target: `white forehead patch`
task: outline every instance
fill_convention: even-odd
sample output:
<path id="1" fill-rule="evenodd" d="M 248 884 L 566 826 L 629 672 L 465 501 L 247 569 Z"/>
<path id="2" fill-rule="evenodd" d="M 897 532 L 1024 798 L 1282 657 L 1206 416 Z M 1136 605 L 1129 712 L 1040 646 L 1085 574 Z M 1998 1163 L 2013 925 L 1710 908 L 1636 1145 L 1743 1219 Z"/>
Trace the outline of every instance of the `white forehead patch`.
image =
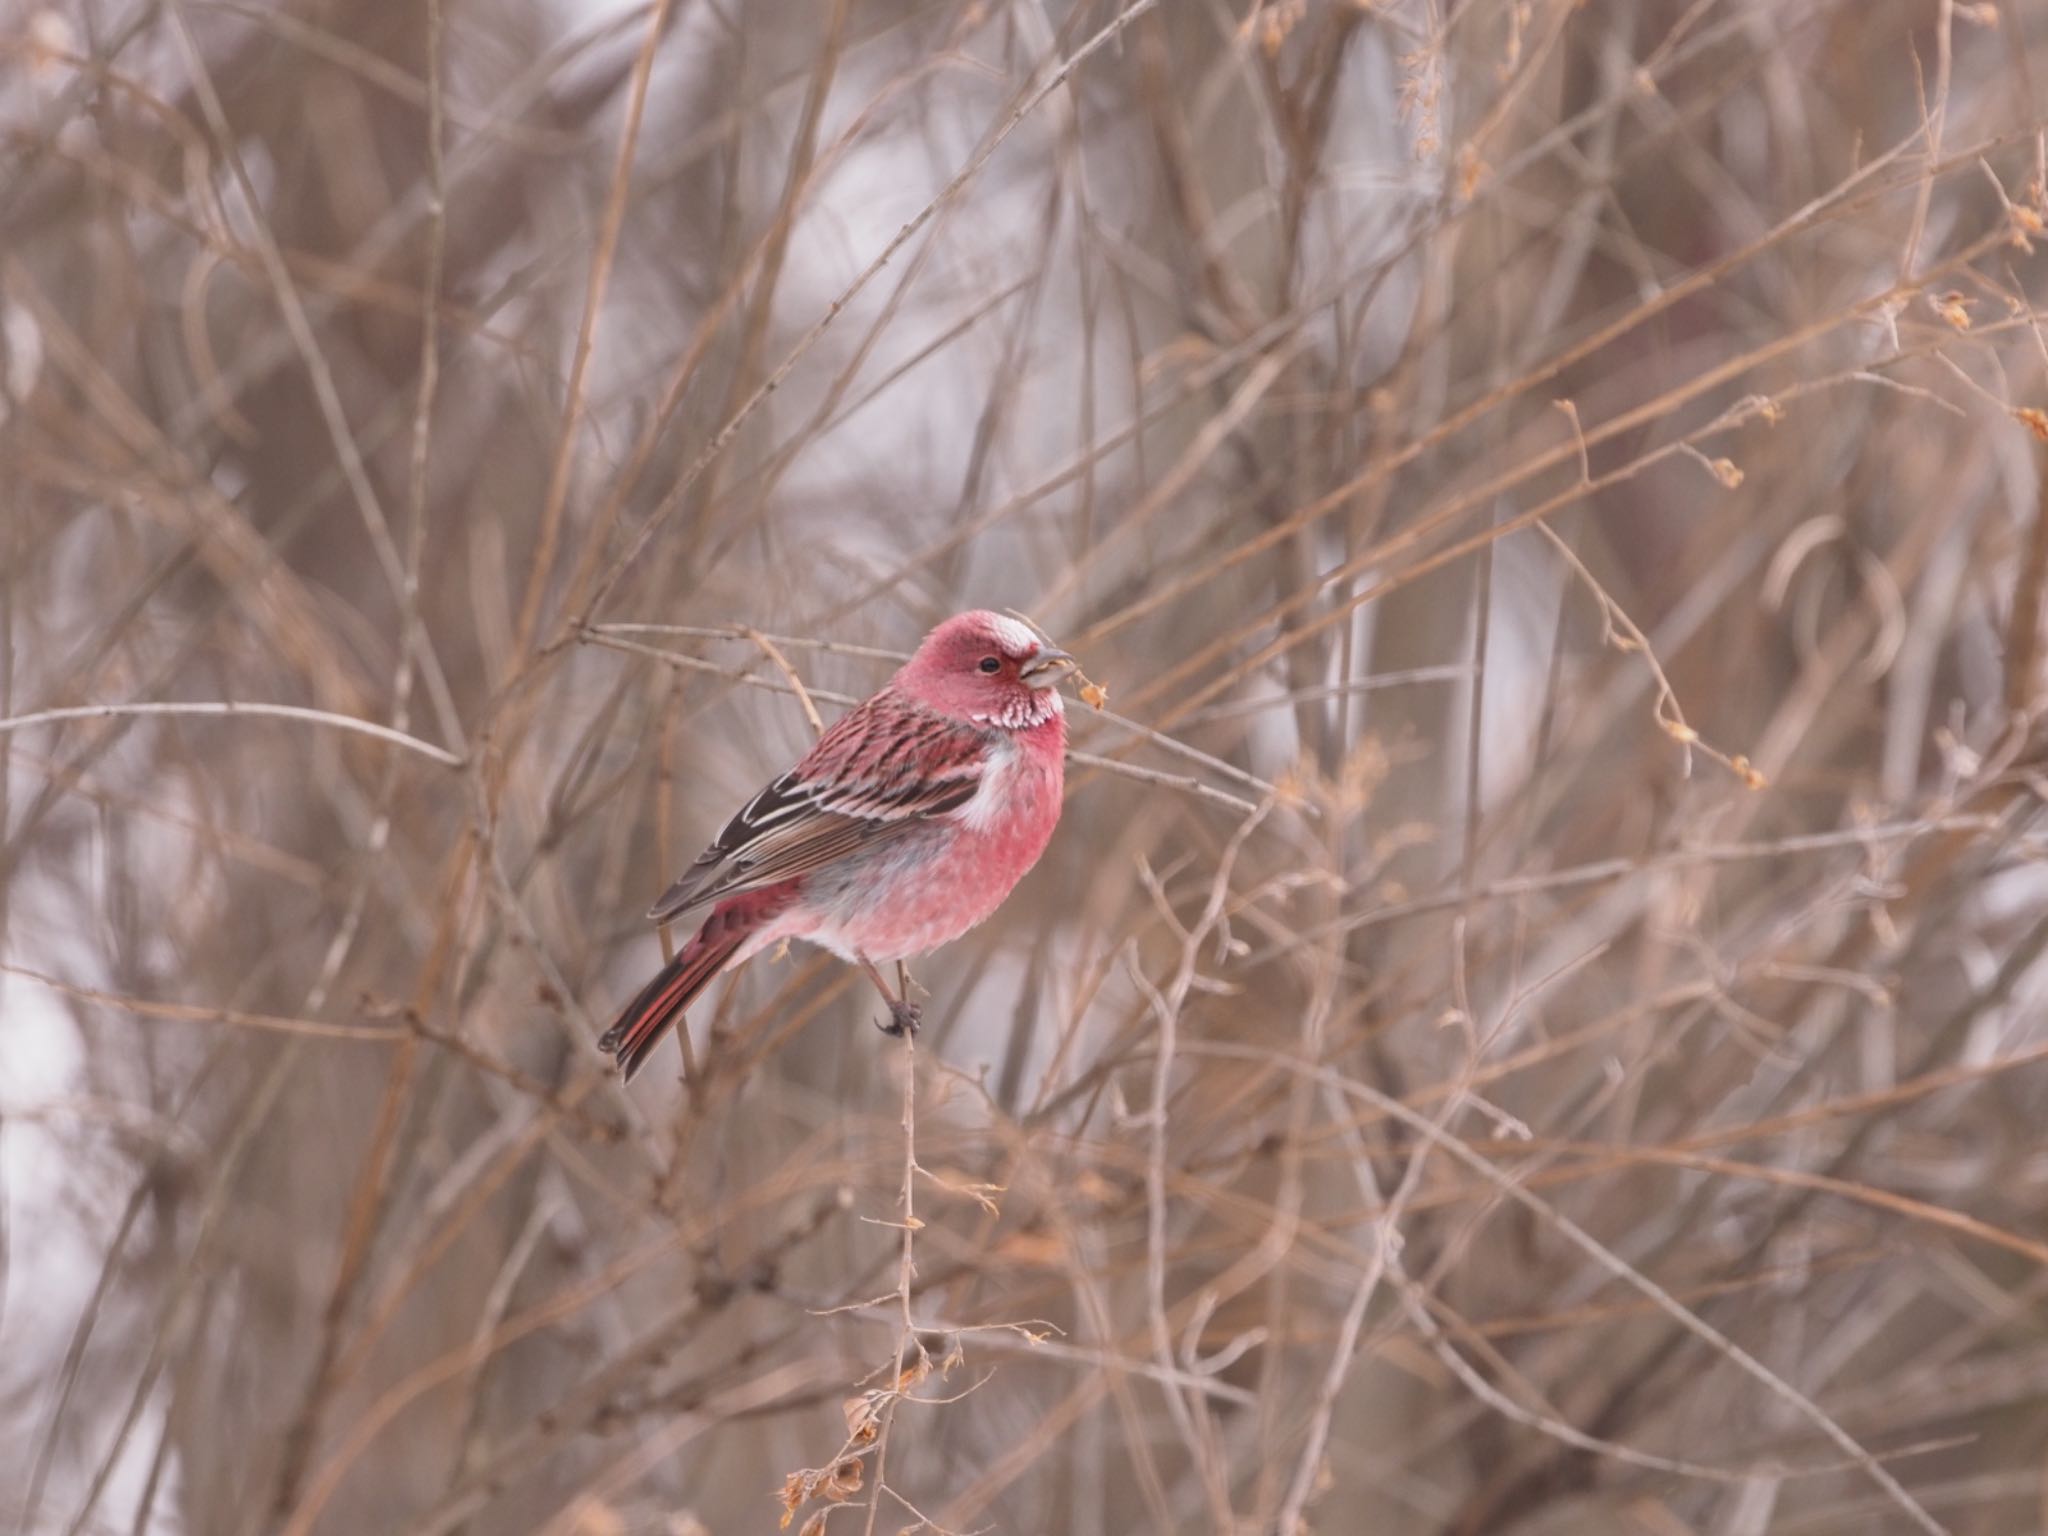
<path id="1" fill-rule="evenodd" d="M 991 624 L 997 643 L 1008 653 L 1015 655 L 1025 655 L 1038 649 L 1041 643 L 1036 634 L 1028 626 L 1006 616 L 991 614 Z"/>

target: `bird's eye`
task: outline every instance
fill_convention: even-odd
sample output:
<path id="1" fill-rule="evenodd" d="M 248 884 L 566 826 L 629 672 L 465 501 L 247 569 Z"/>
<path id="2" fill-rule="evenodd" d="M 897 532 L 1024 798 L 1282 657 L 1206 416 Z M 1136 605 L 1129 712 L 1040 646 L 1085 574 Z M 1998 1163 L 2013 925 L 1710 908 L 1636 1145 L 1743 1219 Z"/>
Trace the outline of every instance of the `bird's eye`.
<path id="1" fill-rule="evenodd" d="M 979 662 L 979 668 L 983 673 L 992 674 L 1000 671 L 1001 663 L 997 656 L 986 656 Z"/>

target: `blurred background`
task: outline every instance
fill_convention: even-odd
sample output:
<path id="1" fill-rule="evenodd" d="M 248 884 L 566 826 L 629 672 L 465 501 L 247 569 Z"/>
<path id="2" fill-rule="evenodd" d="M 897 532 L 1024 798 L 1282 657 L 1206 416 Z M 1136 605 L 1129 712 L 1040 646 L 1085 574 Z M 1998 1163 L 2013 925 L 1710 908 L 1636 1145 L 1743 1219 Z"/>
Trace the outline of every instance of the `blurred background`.
<path id="1" fill-rule="evenodd" d="M 2017 1533 L 2048 1521 L 2048 963 L 2041 816 L 2048 341 L 2040 324 L 2048 11 L 2020 0 L 1017 0 L 80 0 L 0 16 L 0 1531 L 188 1536 L 830 1532 Z M 808 950 L 756 960 L 623 1092 L 591 1042 L 662 956 L 639 914 L 751 790 L 942 617 L 970 605 L 1028 610 L 1111 690 L 1106 713 L 1079 705 L 1064 824 L 1001 916 L 916 971 L 930 996 L 915 1053 L 877 1033 L 865 983 Z"/>

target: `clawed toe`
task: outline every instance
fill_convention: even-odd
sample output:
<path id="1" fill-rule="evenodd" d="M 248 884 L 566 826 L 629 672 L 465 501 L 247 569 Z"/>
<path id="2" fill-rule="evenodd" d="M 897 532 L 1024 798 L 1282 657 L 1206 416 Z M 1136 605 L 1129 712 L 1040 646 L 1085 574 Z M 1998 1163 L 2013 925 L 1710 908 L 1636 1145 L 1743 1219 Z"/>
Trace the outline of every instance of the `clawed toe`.
<path id="1" fill-rule="evenodd" d="M 890 1017 L 885 1021 L 878 1021 L 878 1026 L 885 1035 L 895 1038 L 916 1034 L 921 1023 L 921 1009 L 917 1004 L 893 999 L 890 1004 Z"/>

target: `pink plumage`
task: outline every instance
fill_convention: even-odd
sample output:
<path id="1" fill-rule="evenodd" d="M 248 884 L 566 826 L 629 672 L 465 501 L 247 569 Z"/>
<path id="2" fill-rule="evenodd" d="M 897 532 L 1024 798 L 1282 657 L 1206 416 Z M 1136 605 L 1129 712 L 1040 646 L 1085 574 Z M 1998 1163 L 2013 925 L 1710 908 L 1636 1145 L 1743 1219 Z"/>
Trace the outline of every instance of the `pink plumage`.
<path id="1" fill-rule="evenodd" d="M 982 610 L 951 618 L 927 635 L 914 656 L 881 690 L 831 726 L 802 761 L 758 792 L 649 912 L 661 923 L 710 906 L 693 937 L 627 1007 L 599 1042 L 629 1080 L 695 996 L 720 972 L 785 939 L 808 940 L 864 967 L 890 997 L 874 966 L 928 953 L 988 918 L 1042 853 L 1058 820 L 1062 799 L 1066 720 L 1057 684 L 1073 669 L 1072 659 L 1016 621 Z M 916 1008 L 890 996 L 895 1028 L 915 1028 Z"/>

